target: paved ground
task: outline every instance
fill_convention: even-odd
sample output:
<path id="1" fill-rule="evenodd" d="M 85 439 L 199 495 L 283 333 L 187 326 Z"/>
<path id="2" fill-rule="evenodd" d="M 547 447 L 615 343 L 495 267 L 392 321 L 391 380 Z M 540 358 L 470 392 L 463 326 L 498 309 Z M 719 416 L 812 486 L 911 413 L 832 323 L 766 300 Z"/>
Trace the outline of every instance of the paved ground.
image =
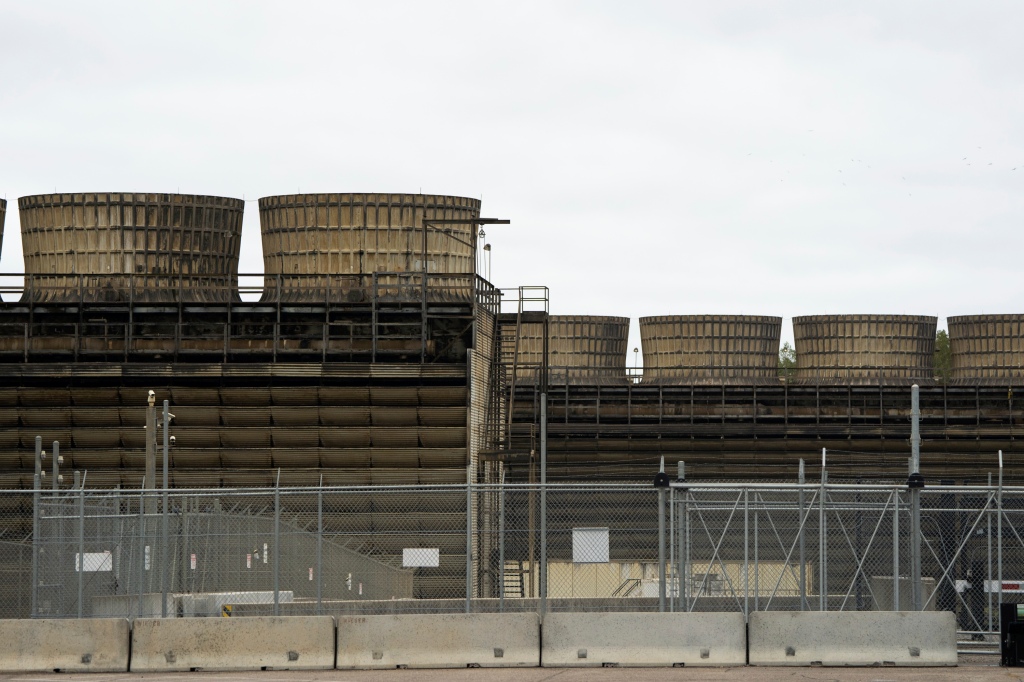
<path id="1" fill-rule="evenodd" d="M 1004 668 L 984 666 L 962 666 L 958 668 L 895 669 L 891 668 L 768 668 L 746 667 L 731 668 L 647 669 L 491 669 L 352 671 L 227 673 L 131 674 L 106 675 L 102 674 L 77 675 L 61 674 L 25 675 L 0 674 L 2 681 L 107 682 L 127 680 L 144 680 L 148 682 L 201 682 L 205 680 L 271 682 L 453 682 L 632 682 L 636 681 L 793 682 L 1024 682 L 1024 668 Z"/>

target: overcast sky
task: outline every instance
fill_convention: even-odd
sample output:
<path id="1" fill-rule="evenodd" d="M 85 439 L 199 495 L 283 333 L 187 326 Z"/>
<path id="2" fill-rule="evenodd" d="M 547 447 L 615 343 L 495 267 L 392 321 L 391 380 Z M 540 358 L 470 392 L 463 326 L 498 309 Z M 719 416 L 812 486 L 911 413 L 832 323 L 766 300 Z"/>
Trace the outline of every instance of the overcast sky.
<path id="1" fill-rule="evenodd" d="M 9 200 L 0 271 L 22 271 L 16 197 L 36 193 L 96 191 L 186 192 L 254 199 L 266 195 L 302 192 L 422 192 L 482 197 L 484 216 L 512 219 L 512 225 L 487 230 L 496 285 L 548 284 L 552 313 L 620 315 L 635 320 L 645 315 L 710 313 L 783 315 L 783 339 L 793 338 L 788 317 L 824 313 L 901 313 L 946 315 L 1021 311 L 1024 244 L 1024 2 L 803 1 L 743 2 L 386 2 L 15 2 L 0 0 L 0 194 Z M 257 204 L 246 204 L 241 271 L 262 272 Z"/>

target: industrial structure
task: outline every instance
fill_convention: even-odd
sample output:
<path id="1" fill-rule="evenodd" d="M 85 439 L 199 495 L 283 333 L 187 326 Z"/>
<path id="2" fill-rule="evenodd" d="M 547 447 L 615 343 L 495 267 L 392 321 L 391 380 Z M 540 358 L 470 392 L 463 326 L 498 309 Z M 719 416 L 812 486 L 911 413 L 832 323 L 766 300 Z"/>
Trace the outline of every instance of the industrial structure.
<path id="1" fill-rule="evenodd" d="M 868 385 L 927 385 L 933 382 L 933 366 L 937 318 L 911 315 L 820 315 L 793 318 L 793 326 L 797 360 L 794 382 L 805 384 Z"/>
<path id="2" fill-rule="evenodd" d="M 222 303 L 237 299 L 237 277 L 244 201 L 219 197 L 170 194 L 88 193 L 28 196 L 18 199 L 25 269 L 24 301 L 41 303 L 158 302 Z"/>
<path id="3" fill-rule="evenodd" d="M 644 371 L 627 374 L 628 318 L 549 314 L 545 288 L 500 291 L 478 275 L 480 201 L 463 197 L 414 194 L 341 193 L 270 196 L 259 201 L 264 258 L 263 286 L 239 287 L 238 259 L 244 201 L 228 198 L 171 194 L 87 193 L 31 196 L 18 200 L 26 268 L 21 296 L 6 291 L 0 314 L 0 486 L 32 487 L 31 449 L 36 436 L 60 442 L 67 467 L 88 471 L 87 487 L 142 485 L 146 394 L 151 390 L 174 406 L 176 443 L 170 455 L 170 484 L 175 487 L 331 484 L 418 484 L 538 480 L 541 396 L 547 397 L 548 480 L 646 480 L 659 459 L 686 461 L 694 477 L 793 478 L 798 459 L 816 460 L 822 446 L 834 451 L 833 476 L 899 478 L 906 470 L 910 384 L 921 385 L 923 463 L 936 476 L 960 480 L 980 476 L 979 459 L 999 449 L 1013 454 L 1021 418 L 1012 393 L 1024 382 L 1021 315 L 949 318 L 954 377 L 948 386 L 933 379 L 935 317 L 879 315 L 831 315 L 794 318 L 797 366 L 787 379 L 777 373 L 781 317 L 672 314 L 640 319 Z"/>
<path id="4" fill-rule="evenodd" d="M 778 384 L 778 357 L 782 318 L 757 316 L 692 315 L 674 315 L 640 318 L 640 329 L 644 362 L 643 382 L 651 384 L 682 385 L 749 385 Z"/>
<path id="5" fill-rule="evenodd" d="M 797 364 L 790 377 L 779 377 L 780 316 L 673 315 L 640 318 L 644 372 L 627 372 L 629 318 L 550 314 L 546 287 L 500 290 L 477 274 L 482 225 L 503 221 L 481 217 L 480 200 L 456 196 L 366 193 L 302 194 L 265 197 L 259 203 L 264 262 L 261 287 L 241 287 L 238 266 L 244 201 L 229 198 L 172 194 L 84 193 L 22 197 L 18 202 L 26 270 L 21 291 L 4 291 L 0 311 L 0 487 L 26 490 L 34 487 L 36 437 L 59 444 L 65 470 L 80 471 L 86 488 L 157 488 L 157 475 L 146 479 L 148 394 L 174 407 L 167 483 L 174 488 L 495 484 L 506 482 L 649 482 L 660 461 L 685 461 L 692 479 L 795 479 L 800 458 L 814 477 L 822 448 L 829 449 L 831 477 L 906 481 L 912 383 L 921 386 L 922 468 L 932 480 L 979 481 L 993 468 L 996 449 L 1007 454 L 1006 481 L 1024 480 L 1016 438 L 1024 416 L 1013 395 L 1024 383 L 1024 315 L 950 318 L 953 379 L 947 386 L 933 378 L 936 317 L 832 314 L 794 319 Z M 511 574 L 527 597 L 537 581 L 537 504 L 531 491 L 510 504 L 506 519 L 525 531 L 498 550 L 497 496 L 445 494 L 409 495 L 400 513 L 443 544 L 436 573 L 418 573 L 407 592 L 417 597 L 449 597 L 475 571 L 479 596 L 495 596 Z M 373 536 L 396 511 L 376 489 L 321 528 Z M 376 560 L 394 564 L 413 534 L 373 539 Z M 605 507 L 621 507 L 622 492 L 602 494 L 573 510 L 596 523 Z M 2 529 L 26 538 L 32 523 L 28 513 L 5 516 Z M 435 538 L 462 524 L 479 531 L 471 541 Z M 629 560 L 646 557 L 652 545 L 645 539 Z M 551 548 L 567 553 L 567 534 Z"/>
<path id="6" fill-rule="evenodd" d="M 547 316 L 547 336 L 545 344 L 544 324 L 520 324 L 517 332 L 512 315 L 504 317 L 505 336 L 514 339 L 516 344 L 516 382 L 535 385 L 539 382 L 542 368 L 546 367 L 549 384 L 625 385 L 629 318 L 604 316 L 560 315 Z"/>
<path id="7" fill-rule="evenodd" d="M 1024 315 L 991 315 L 956 316 L 948 318 L 952 371 L 951 381 L 960 386 L 984 385 L 1009 387 L 1020 383 L 1024 372 Z"/>
<path id="8" fill-rule="evenodd" d="M 170 484 L 175 487 L 296 485 L 464 482 L 478 442 L 468 427 L 467 411 L 488 408 L 491 361 L 497 293 L 472 270 L 479 201 L 465 198 L 378 194 L 269 197 L 260 203 L 267 265 L 266 286 L 242 300 L 237 270 L 243 201 L 203 196 L 111 193 L 23 197 L 19 202 L 26 263 L 24 292 L 19 302 L 7 295 L 0 311 L 0 486 L 28 488 L 32 486 L 31 450 L 35 436 L 61 443 L 66 468 L 88 470 L 88 487 L 141 486 L 146 435 L 143 427 L 148 390 L 173 404 L 175 445 L 170 454 Z M 428 236 L 428 273 L 420 268 L 423 233 Z M 457 257 L 447 257 L 444 244 L 452 244 Z M 458 270 L 433 272 L 440 265 Z"/>
<path id="9" fill-rule="evenodd" d="M 401 287 L 403 273 L 423 272 L 454 275 L 447 290 L 440 286 L 442 280 L 435 277 L 436 286 L 430 289 L 431 297 L 470 301 L 472 290 L 465 286 L 465 277 L 475 274 L 477 220 L 480 216 L 480 201 L 471 198 L 416 194 L 307 194 L 265 197 L 259 200 L 265 279 L 263 300 L 292 302 L 358 302 L 370 299 L 375 293 L 367 289 L 365 275 L 393 273 L 394 277 L 378 277 L 378 287 Z M 392 298 L 400 294 L 388 290 L 376 292 Z"/>
<path id="10" fill-rule="evenodd" d="M 692 475 L 735 478 L 792 477 L 798 458 L 810 459 L 825 446 L 850 475 L 897 478 L 905 468 L 910 383 L 922 385 L 924 461 L 937 475 L 957 479 L 979 475 L 978 458 L 999 449 L 1013 454 L 1021 417 L 1013 402 L 1014 387 L 1024 382 L 1021 314 L 950 317 L 953 372 L 949 386 L 933 378 L 936 317 L 914 315 L 817 315 L 794 318 L 797 366 L 786 379 L 777 374 L 781 317 L 746 315 L 666 315 L 640 318 L 644 371 L 627 376 L 629 318 L 592 315 L 550 315 L 544 288 L 500 291 L 477 275 L 480 201 L 461 197 L 383 194 L 332 194 L 265 197 L 259 201 L 264 263 L 262 288 L 240 289 L 238 266 L 244 201 L 204 196 L 108 193 L 22 197 L 18 202 L 26 265 L 23 296 L 0 304 L 0 486 L 32 487 L 29 452 L 37 435 L 60 442 L 68 467 L 88 471 L 87 486 L 139 486 L 143 475 L 145 395 L 151 389 L 174 406 L 176 443 L 171 455 L 170 484 L 177 487 L 294 484 L 453 483 L 467 480 L 537 480 L 542 394 L 548 398 L 548 475 L 551 480 L 646 480 L 659 458 L 687 461 Z"/>

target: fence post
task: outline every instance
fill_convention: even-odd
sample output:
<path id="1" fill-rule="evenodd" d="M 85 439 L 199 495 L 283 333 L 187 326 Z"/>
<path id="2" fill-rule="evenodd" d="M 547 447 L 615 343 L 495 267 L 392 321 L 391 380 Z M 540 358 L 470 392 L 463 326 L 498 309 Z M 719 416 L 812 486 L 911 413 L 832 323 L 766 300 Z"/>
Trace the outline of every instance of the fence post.
<path id="1" fill-rule="evenodd" d="M 912 389 L 912 405 L 911 415 L 912 419 L 911 442 L 912 453 L 908 486 L 910 494 L 911 510 L 911 572 L 913 603 L 913 611 L 923 610 L 921 582 L 921 528 L 920 489 L 924 486 L 924 481 L 920 474 L 920 434 L 919 427 L 920 413 L 918 384 L 913 384 Z"/>
<path id="2" fill-rule="evenodd" d="M 274 604 L 274 616 L 280 616 L 280 557 L 281 553 L 280 530 L 280 514 L 281 510 L 280 495 L 280 468 L 275 485 L 274 526 L 274 547 L 273 576 Z"/>
<path id="3" fill-rule="evenodd" d="M 1003 501 L 1003 460 L 1002 451 L 998 450 L 998 456 L 999 460 L 998 479 L 997 512 L 997 570 L 998 592 L 997 604 L 1001 605 L 1003 601 L 1003 546 L 1002 537 Z"/>
<path id="4" fill-rule="evenodd" d="M 170 552 L 169 547 L 168 513 L 169 495 L 168 491 L 169 483 L 168 479 L 169 457 L 169 400 L 163 400 L 163 439 L 162 468 L 163 485 L 162 498 L 162 544 L 160 553 L 161 571 L 161 618 L 167 618 L 168 614 L 167 602 L 168 594 L 168 568 Z"/>
<path id="5" fill-rule="evenodd" d="M 667 534 L 668 560 L 666 574 L 666 581 L 668 585 L 669 573 L 677 566 L 676 557 L 677 547 L 674 539 L 677 535 L 676 529 L 678 523 L 676 497 L 675 489 L 669 487 L 668 494 L 667 510 L 668 518 Z M 678 590 L 670 591 L 666 588 L 668 595 L 668 608 L 670 612 L 675 612 L 678 598 Z"/>
<path id="6" fill-rule="evenodd" d="M 743 607 L 745 619 L 749 617 L 749 564 L 748 560 L 749 550 L 749 490 L 745 486 L 743 492 L 744 516 L 744 535 L 743 558 L 744 584 L 744 605 Z"/>
<path id="7" fill-rule="evenodd" d="M 893 611 L 901 611 L 900 582 L 900 543 L 899 539 L 900 531 L 899 517 L 900 511 L 900 497 L 898 489 L 894 489 L 892 494 L 894 501 L 893 524 L 892 538 L 893 574 Z"/>
<path id="8" fill-rule="evenodd" d="M 677 573 L 677 598 L 683 609 L 688 611 L 688 603 L 686 591 L 687 573 L 687 558 L 686 527 L 688 512 L 688 488 L 680 488 L 682 495 L 677 516 L 677 543 L 678 564 Z M 682 460 L 677 465 L 677 480 L 681 483 L 685 483 L 685 464 Z"/>
<path id="9" fill-rule="evenodd" d="M 546 470 L 547 464 L 547 395 L 544 391 L 540 396 L 541 403 L 540 408 L 541 413 L 540 436 L 540 480 L 541 485 L 540 496 L 540 562 L 539 585 L 540 611 L 542 619 L 546 612 L 547 602 L 547 490 Z"/>
<path id="10" fill-rule="evenodd" d="M 798 514 L 799 542 L 799 561 L 800 565 L 799 580 L 801 611 L 808 611 L 806 583 L 805 527 L 804 511 L 805 503 L 805 494 L 802 486 L 798 490 L 798 504 L 799 510 Z M 800 486 L 805 485 L 805 463 L 803 459 L 799 459 L 798 482 Z"/>
<path id="11" fill-rule="evenodd" d="M 40 532 L 40 519 L 42 459 L 42 436 L 35 436 L 35 472 L 33 482 L 33 533 L 31 577 L 32 581 L 31 598 L 31 617 L 35 618 L 38 614 L 37 594 L 39 581 L 39 552 L 41 543 Z"/>
<path id="12" fill-rule="evenodd" d="M 466 486 L 466 512 L 465 523 L 466 527 L 465 544 L 465 575 L 466 579 L 465 592 L 465 613 L 471 613 L 471 605 L 473 581 L 472 566 L 472 465 L 467 465 Z"/>
<path id="13" fill-rule="evenodd" d="M 755 492 L 754 508 L 753 513 L 754 563 L 753 564 L 755 572 L 754 579 L 754 596 L 755 612 L 759 610 L 759 518 L 758 506 L 759 494 Z"/>
<path id="14" fill-rule="evenodd" d="M 84 615 L 83 605 L 84 599 L 84 564 L 85 532 L 84 528 L 85 520 L 85 501 L 84 484 L 79 488 L 78 521 L 78 574 L 77 578 L 78 600 L 78 618 L 81 619 Z"/>
<path id="15" fill-rule="evenodd" d="M 145 565 L 145 518 L 144 514 L 145 496 L 145 486 L 146 484 L 144 476 L 139 495 L 139 509 L 138 528 L 139 532 L 138 563 L 138 594 L 137 617 L 140 618 L 143 616 L 143 601 L 144 587 Z"/>
<path id="16" fill-rule="evenodd" d="M 666 525 L 665 521 L 666 511 L 666 488 L 658 488 L 657 492 L 658 496 L 658 547 L 659 569 L 659 612 L 665 612 L 667 576 L 666 575 Z M 662 463 L 662 472 L 664 467 Z"/>
<path id="17" fill-rule="evenodd" d="M 53 491 L 57 491 L 58 490 L 61 479 L 59 472 L 60 459 L 59 450 L 60 450 L 59 441 L 54 440 L 52 444 L 51 456 L 52 474 L 51 486 Z"/>
<path id="18" fill-rule="evenodd" d="M 321 473 L 320 480 L 320 484 L 318 490 L 318 504 L 317 513 L 318 523 L 316 553 L 316 588 L 317 610 L 318 615 L 322 615 L 322 551 L 323 529 L 323 476 Z"/>
<path id="19" fill-rule="evenodd" d="M 818 576 L 819 606 L 819 611 L 827 611 L 827 570 L 826 566 L 827 548 L 825 502 L 827 475 L 826 466 L 827 450 L 822 448 L 822 460 L 821 479 L 819 497 L 819 553 Z"/>
<path id="20" fill-rule="evenodd" d="M 987 578 L 986 583 L 988 586 L 986 597 L 988 610 L 988 627 L 989 633 L 993 631 L 992 579 L 993 572 L 992 567 L 992 544 L 991 511 L 987 500 L 986 523 L 987 555 Z M 991 495 L 992 481 L 992 473 L 988 472 L 988 479 L 989 495 Z M 989 496 L 988 500 L 992 499 Z"/>
<path id="21" fill-rule="evenodd" d="M 505 587 L 505 492 L 504 487 L 505 471 L 503 467 L 500 479 L 499 502 L 499 530 L 498 534 L 499 552 L 499 612 L 504 612 Z"/>

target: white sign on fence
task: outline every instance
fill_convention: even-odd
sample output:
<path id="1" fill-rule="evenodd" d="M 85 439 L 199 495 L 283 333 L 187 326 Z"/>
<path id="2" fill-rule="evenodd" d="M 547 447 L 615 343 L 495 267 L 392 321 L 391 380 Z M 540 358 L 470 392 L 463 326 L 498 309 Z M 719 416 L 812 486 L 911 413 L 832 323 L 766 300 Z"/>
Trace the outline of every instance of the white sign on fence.
<path id="1" fill-rule="evenodd" d="M 1002 583 L 1002 593 L 1024 593 L 1024 581 L 1010 581 L 1004 580 Z M 984 583 L 984 592 L 999 593 L 999 581 L 995 580 L 986 580 Z"/>
<path id="2" fill-rule="evenodd" d="M 75 572 L 80 571 L 80 557 L 84 558 L 81 562 L 82 570 L 89 572 L 112 571 L 112 556 L 110 551 L 103 552 L 85 553 L 82 555 L 75 553 Z"/>
<path id="3" fill-rule="evenodd" d="M 403 548 L 403 567 L 439 567 L 439 548 Z"/>
<path id="4" fill-rule="evenodd" d="M 573 528 L 573 563 L 609 563 L 609 527 L 601 528 Z"/>

